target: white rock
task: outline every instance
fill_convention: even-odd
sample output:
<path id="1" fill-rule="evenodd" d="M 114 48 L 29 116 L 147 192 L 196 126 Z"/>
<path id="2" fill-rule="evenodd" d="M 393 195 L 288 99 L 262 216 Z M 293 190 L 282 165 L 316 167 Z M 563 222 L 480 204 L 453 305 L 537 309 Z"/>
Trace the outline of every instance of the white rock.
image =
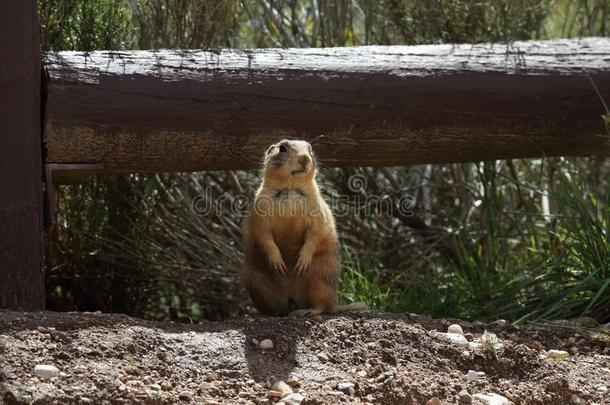
<path id="1" fill-rule="evenodd" d="M 597 391 L 601 393 L 607 393 L 608 391 L 608 387 L 607 387 L 603 385 L 602 385 L 598 387 L 597 386 Z"/>
<path id="2" fill-rule="evenodd" d="M 572 403 L 579 405 L 586 405 L 587 403 L 585 400 L 578 396 L 579 395 L 574 394 L 571 398 Z"/>
<path id="3" fill-rule="evenodd" d="M 293 391 L 291 387 L 283 381 L 282 380 L 278 380 L 273 383 L 270 390 L 280 393 L 281 397 L 283 397 L 293 393 Z"/>
<path id="4" fill-rule="evenodd" d="M 481 378 L 485 377 L 485 374 L 486 373 L 473 370 L 469 370 L 466 375 L 466 376 L 469 381 L 476 381 Z"/>
<path id="5" fill-rule="evenodd" d="M 342 382 L 344 383 L 339 383 L 337 386 L 337 390 L 342 392 L 346 394 L 347 395 L 354 395 L 355 391 L 354 386 L 355 388 L 355 384 L 350 382 Z"/>
<path id="6" fill-rule="evenodd" d="M 274 344 L 272 340 L 270 339 L 264 339 L 259 343 L 259 347 L 264 350 L 271 350 L 274 348 Z"/>
<path id="7" fill-rule="evenodd" d="M 319 353 L 318 352 L 317 356 L 319 360 L 325 361 L 329 361 L 330 357 L 329 356 L 326 352 L 323 351 Z"/>
<path id="8" fill-rule="evenodd" d="M 461 335 L 465 335 L 461 326 L 457 324 L 453 324 L 449 326 L 447 330 L 447 333 L 452 333 Z"/>
<path id="9" fill-rule="evenodd" d="M 193 395 L 191 391 L 185 390 L 179 393 L 179 399 L 186 401 L 191 401 L 193 397 Z"/>
<path id="10" fill-rule="evenodd" d="M 569 357 L 569 353 L 567 351 L 550 349 L 547 354 L 549 358 L 550 358 L 557 361 L 561 361 Z"/>
<path id="11" fill-rule="evenodd" d="M 468 341 L 463 335 L 455 333 L 444 333 L 446 334 L 441 334 L 443 335 L 453 344 L 457 346 L 465 347 L 468 346 Z"/>
<path id="12" fill-rule="evenodd" d="M 476 399 L 487 405 L 509 405 L 513 403 L 505 397 L 497 394 L 475 394 L 474 397 Z"/>
<path id="13" fill-rule="evenodd" d="M 34 371 L 36 376 L 42 379 L 48 380 L 54 378 L 56 378 L 59 374 L 59 369 L 56 367 L 52 365 L 36 365 Z"/>
<path id="14" fill-rule="evenodd" d="M 305 397 L 301 394 L 297 393 L 292 393 L 282 398 L 282 402 L 283 402 L 288 405 L 298 405 L 303 401 Z"/>

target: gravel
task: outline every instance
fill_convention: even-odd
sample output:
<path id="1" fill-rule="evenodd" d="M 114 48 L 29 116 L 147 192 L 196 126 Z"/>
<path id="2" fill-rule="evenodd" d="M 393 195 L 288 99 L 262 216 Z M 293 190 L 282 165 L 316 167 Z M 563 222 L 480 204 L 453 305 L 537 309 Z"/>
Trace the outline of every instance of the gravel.
<path id="1" fill-rule="evenodd" d="M 182 402 L 209 404 L 295 403 L 318 405 L 337 402 L 359 404 L 424 404 L 435 398 L 445 404 L 479 404 L 483 401 L 511 401 L 516 404 L 609 403 L 610 347 L 609 341 L 573 328 L 501 325 L 437 319 L 407 314 L 360 313 L 310 318 L 260 318 L 186 324 L 150 322 L 115 314 L 31 313 L 0 311 L 0 403 L 15 404 L 44 403 L 107 403 L 118 404 L 141 403 L 168 404 Z M 495 334 L 505 347 L 494 357 L 475 344 L 464 356 L 465 348 L 438 336 L 451 324 L 458 324 L 479 343 L 485 330 Z M 579 351 L 560 362 L 540 354 L 554 350 L 566 351 L 575 346 Z M 56 367 L 59 372 L 51 379 L 41 379 L 34 370 L 36 365 Z M 291 390 L 271 391 L 266 382 L 274 377 Z M 274 350 L 263 350 L 253 341 L 273 340 Z M 468 381 L 468 370 L 484 373 L 485 378 Z"/>

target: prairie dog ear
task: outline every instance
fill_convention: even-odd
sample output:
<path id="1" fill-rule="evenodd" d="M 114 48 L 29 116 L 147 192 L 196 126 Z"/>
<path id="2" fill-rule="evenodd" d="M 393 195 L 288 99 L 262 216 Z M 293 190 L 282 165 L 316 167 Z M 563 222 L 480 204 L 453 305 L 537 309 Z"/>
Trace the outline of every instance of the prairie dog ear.
<path id="1" fill-rule="evenodd" d="M 268 156 L 275 145 L 271 145 L 267 150 L 265 153 L 265 156 Z"/>

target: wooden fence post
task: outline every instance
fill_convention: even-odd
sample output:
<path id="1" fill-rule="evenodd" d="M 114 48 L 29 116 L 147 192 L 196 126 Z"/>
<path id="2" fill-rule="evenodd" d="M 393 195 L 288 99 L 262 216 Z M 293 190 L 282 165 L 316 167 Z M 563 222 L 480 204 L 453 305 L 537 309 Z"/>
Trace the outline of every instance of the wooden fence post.
<path id="1" fill-rule="evenodd" d="M 42 231 L 43 209 L 41 140 L 41 60 L 36 0 L 5 0 L 0 3 L 0 308 L 35 310 L 44 308 L 44 275 L 42 269 Z"/>

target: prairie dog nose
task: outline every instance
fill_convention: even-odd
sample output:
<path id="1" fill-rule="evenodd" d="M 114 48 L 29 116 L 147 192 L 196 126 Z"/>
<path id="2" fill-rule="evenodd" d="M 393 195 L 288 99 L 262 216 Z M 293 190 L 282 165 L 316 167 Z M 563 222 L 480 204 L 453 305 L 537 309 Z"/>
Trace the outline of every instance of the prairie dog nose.
<path id="1" fill-rule="evenodd" d="M 307 165 L 310 161 L 310 157 L 307 155 L 299 155 L 297 159 L 299 163 L 303 165 Z"/>

